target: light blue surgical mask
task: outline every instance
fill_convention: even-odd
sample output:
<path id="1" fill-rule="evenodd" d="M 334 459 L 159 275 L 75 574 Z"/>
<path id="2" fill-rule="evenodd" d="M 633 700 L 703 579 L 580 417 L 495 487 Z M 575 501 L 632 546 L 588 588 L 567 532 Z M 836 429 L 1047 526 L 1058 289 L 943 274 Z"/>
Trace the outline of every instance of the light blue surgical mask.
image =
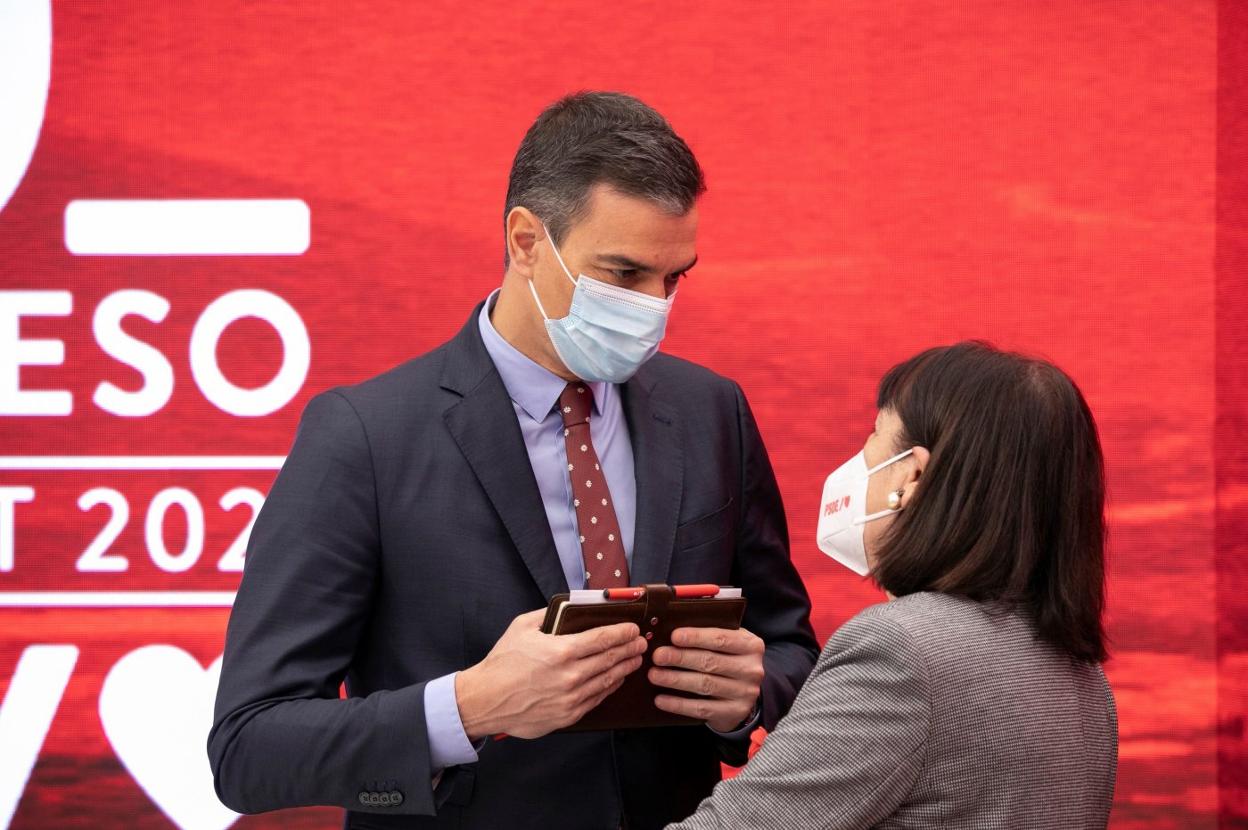
<path id="1" fill-rule="evenodd" d="M 547 230 L 547 238 L 564 273 L 575 287 L 568 316 L 552 320 L 546 313 L 531 279 L 529 285 L 557 354 L 569 370 L 582 380 L 621 383 L 628 380 L 656 352 L 665 333 L 666 323 L 676 292 L 664 299 L 613 285 L 580 274 L 578 279 L 572 276 Z"/>

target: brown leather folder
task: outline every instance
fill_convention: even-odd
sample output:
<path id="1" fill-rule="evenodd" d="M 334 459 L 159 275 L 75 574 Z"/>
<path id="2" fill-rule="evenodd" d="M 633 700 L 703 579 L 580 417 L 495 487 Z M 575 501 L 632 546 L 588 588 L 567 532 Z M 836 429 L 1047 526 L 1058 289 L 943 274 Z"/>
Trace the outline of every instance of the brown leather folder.
<path id="1" fill-rule="evenodd" d="M 671 632 L 680 627 L 713 627 L 731 629 L 739 629 L 745 608 L 745 598 L 677 598 L 671 586 L 660 584 L 645 585 L 645 592 L 639 599 L 580 605 L 568 604 L 570 594 L 565 593 L 552 596 L 542 628 L 545 633 L 570 634 L 622 622 L 634 622 L 649 642 L 641 667 L 627 677 L 619 689 L 608 697 L 576 723 L 561 731 L 608 730 L 698 724 L 699 720 L 659 710 L 653 703 L 658 694 L 667 694 L 695 698 L 696 694 L 652 685 L 647 678 L 654 652 L 659 646 L 670 645 Z"/>

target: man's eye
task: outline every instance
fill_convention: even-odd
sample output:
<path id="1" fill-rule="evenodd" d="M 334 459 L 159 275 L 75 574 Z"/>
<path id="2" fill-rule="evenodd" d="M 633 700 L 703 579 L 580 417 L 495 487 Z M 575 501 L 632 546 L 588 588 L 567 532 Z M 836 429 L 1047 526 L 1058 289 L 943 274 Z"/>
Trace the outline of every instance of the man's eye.
<path id="1" fill-rule="evenodd" d="M 667 281 L 674 284 L 683 278 L 686 278 L 688 273 L 687 271 L 683 271 L 668 276 Z"/>
<path id="2" fill-rule="evenodd" d="M 610 272 L 618 279 L 625 281 L 631 280 L 635 278 L 637 273 L 636 269 L 615 269 Z"/>

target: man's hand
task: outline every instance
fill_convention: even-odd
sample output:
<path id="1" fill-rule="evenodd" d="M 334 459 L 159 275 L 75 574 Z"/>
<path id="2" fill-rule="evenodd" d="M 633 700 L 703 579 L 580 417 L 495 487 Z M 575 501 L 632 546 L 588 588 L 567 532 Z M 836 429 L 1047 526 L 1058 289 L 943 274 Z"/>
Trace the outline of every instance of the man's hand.
<path id="1" fill-rule="evenodd" d="M 545 608 L 517 616 L 483 661 L 455 675 L 455 694 L 465 734 L 472 741 L 500 733 L 522 738 L 537 738 L 577 721 L 621 685 L 626 676 L 640 667 L 647 644 L 634 623 L 620 623 L 570 635 L 552 635 L 540 633 Z"/>
<path id="2" fill-rule="evenodd" d="M 751 713 L 758 699 L 764 675 L 763 659 L 765 644 L 760 638 L 744 629 L 680 628 L 672 633 L 673 646 L 657 648 L 653 658 L 655 665 L 647 675 L 653 684 L 695 693 L 702 698 L 686 698 L 670 695 L 659 695 L 655 701 L 657 707 L 665 711 L 701 719 L 718 732 L 729 732 L 737 728 Z"/>

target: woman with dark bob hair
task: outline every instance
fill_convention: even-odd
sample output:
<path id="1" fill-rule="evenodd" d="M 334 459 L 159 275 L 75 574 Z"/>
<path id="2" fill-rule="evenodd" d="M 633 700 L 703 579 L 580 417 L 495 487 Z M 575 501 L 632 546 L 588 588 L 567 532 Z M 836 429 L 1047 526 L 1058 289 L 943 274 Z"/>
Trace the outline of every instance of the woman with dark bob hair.
<path id="1" fill-rule="evenodd" d="M 1068 376 L 1047 362 L 969 342 L 925 351 L 889 371 L 879 386 L 876 425 L 860 453 L 828 477 L 820 507 L 819 548 L 859 573 L 868 573 L 891 599 L 862 611 L 832 635 L 793 706 L 738 777 L 721 783 L 680 828 L 1009 828 L 1103 828 L 1107 824 L 1116 773 L 1117 723 L 1113 696 L 1104 675 L 1104 472 L 1096 426 L 1082 394 Z"/>

